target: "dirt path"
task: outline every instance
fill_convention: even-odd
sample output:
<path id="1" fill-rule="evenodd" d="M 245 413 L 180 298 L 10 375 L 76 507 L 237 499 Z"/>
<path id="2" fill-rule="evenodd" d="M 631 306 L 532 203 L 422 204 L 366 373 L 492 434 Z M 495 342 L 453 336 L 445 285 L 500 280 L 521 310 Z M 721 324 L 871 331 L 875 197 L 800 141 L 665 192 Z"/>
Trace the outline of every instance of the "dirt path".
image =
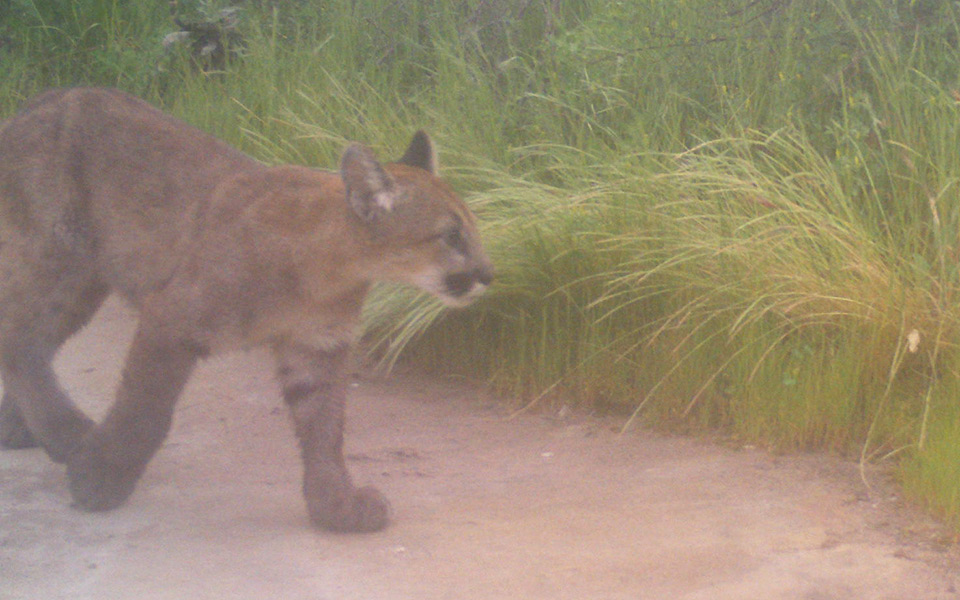
<path id="1" fill-rule="evenodd" d="M 309 529 L 299 491 L 300 469 L 293 438 L 264 354 L 251 354 L 207 363 L 197 372 L 178 409 L 174 430 L 127 505 L 114 512 L 90 515 L 70 509 L 63 470 L 36 451 L 0 452 L 0 599 L 98 599 L 364 600 L 417 599 L 693 599 L 916 600 L 960 598 L 957 552 L 937 542 L 942 534 L 931 522 L 911 515 L 887 492 L 869 499 L 852 466 L 823 458 L 775 458 L 760 452 L 733 450 L 641 432 L 618 437 L 609 422 L 578 417 L 560 420 L 531 415 L 513 419 L 470 388 L 404 379 L 354 384 L 348 436 L 351 468 L 359 482 L 376 484 L 393 500 L 394 524 L 383 533 L 361 536 L 334 535 Z M 100 416 L 119 373 L 119 361 L 132 331 L 130 318 L 117 302 L 109 302 L 95 323 L 62 352 L 58 365 L 66 386 L 89 413 Z"/>

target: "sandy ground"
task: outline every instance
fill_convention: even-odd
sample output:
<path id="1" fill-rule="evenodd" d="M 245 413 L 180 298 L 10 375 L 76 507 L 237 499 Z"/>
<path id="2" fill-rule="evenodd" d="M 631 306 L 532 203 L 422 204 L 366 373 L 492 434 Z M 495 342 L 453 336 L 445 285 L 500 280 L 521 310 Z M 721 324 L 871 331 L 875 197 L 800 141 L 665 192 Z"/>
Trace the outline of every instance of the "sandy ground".
<path id="1" fill-rule="evenodd" d="M 300 467 L 291 429 L 270 375 L 272 364 L 266 355 L 253 353 L 207 362 L 196 373 L 178 409 L 173 432 L 127 504 L 114 512 L 87 515 L 70 508 L 63 469 L 35 450 L 0 452 L 0 598 L 5 600 L 98 599 L 364 600 L 415 599 L 694 599 L 913 600 L 959 598 L 960 563 L 945 531 L 901 505 L 878 474 L 871 493 L 863 486 L 853 465 L 822 457 L 779 457 L 639 431 L 618 436 L 614 421 L 578 416 L 525 415 L 512 419 L 502 407 L 471 387 L 410 378 L 355 382 L 348 427 L 349 461 L 358 483 L 376 483 L 392 502 L 395 522 L 384 532 L 367 535 L 337 535 L 310 529 L 300 495 Z M 89 413 L 102 416 L 117 378 L 133 321 L 119 303 L 110 300 L 95 322 L 62 351 L 57 366 L 67 389 Z"/>

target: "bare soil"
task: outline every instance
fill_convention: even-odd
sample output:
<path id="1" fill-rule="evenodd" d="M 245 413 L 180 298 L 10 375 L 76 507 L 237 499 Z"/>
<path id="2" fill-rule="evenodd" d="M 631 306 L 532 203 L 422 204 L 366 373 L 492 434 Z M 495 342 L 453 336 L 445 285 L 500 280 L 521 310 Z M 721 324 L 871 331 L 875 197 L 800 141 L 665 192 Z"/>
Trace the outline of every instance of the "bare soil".
<path id="1" fill-rule="evenodd" d="M 63 469 L 37 450 L 0 452 L 0 598 L 5 600 L 116 599 L 346 600 L 351 599 L 682 599 L 925 600 L 959 598 L 960 561 L 948 531 L 904 505 L 881 474 L 873 474 L 868 490 L 853 464 L 822 456 L 783 457 L 639 431 L 618 435 L 615 421 L 582 416 L 522 415 L 513 419 L 503 406 L 472 386 L 407 377 L 356 381 L 348 419 L 348 459 L 358 484 L 374 483 L 393 501 L 393 523 L 386 531 L 367 535 L 338 535 L 310 529 L 300 494 L 300 463 L 287 417 L 271 377 L 272 363 L 266 354 L 254 353 L 210 361 L 197 370 L 178 408 L 174 429 L 128 503 L 116 511 L 94 515 L 71 509 Z M 66 388 L 88 413 L 101 417 L 110 401 L 133 325 L 131 314 L 111 299 L 93 324 L 63 350 L 56 365 Z"/>

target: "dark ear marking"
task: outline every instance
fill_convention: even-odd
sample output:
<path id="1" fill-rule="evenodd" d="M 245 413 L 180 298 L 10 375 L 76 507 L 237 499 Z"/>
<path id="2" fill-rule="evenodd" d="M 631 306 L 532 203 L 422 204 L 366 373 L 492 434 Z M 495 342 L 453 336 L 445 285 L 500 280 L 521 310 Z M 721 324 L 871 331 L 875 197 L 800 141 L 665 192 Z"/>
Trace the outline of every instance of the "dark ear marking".
<path id="1" fill-rule="evenodd" d="M 392 210 L 396 193 L 394 180 L 375 159 L 369 150 L 358 144 L 352 144 L 343 153 L 340 165 L 340 175 L 345 185 L 347 199 L 356 214 L 366 221 L 374 220 L 378 216 Z"/>
<path id="2" fill-rule="evenodd" d="M 398 163 L 423 169 L 434 175 L 438 174 L 438 164 L 435 149 L 430 137 L 424 130 L 418 130 L 414 135 L 407 149 L 402 157 L 397 161 Z"/>

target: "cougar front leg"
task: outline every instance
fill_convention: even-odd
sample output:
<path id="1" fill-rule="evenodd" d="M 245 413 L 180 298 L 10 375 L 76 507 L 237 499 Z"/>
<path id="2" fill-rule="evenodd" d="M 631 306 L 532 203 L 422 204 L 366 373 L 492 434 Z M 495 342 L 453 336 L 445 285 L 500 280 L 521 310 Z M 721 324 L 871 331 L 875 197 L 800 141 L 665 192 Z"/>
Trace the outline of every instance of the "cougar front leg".
<path id="1" fill-rule="evenodd" d="M 287 346 L 277 348 L 278 373 L 285 402 L 289 405 L 296 434 L 299 440 L 304 468 L 303 491 L 311 520 L 316 525 L 334 531 L 368 532 L 382 529 L 388 522 L 389 505 L 383 496 L 373 487 L 356 488 L 346 469 L 343 454 L 343 436 L 346 389 L 344 381 L 345 364 L 349 353 L 348 345 L 344 345 L 329 351 Z"/>
<path id="2" fill-rule="evenodd" d="M 36 350 L 28 344 L 18 348 L 0 350 L 0 370 L 3 374 L 4 394 L 0 407 L 0 444 L 6 448 L 27 448 L 39 441 L 53 461 L 64 463 L 77 446 L 85 433 L 94 424 L 70 400 L 61 389 L 50 366 L 52 352 Z"/>
<path id="3" fill-rule="evenodd" d="M 82 438 L 79 448 L 71 456 L 68 462 L 70 489 L 77 507 L 89 510 L 109 510 L 122 504 L 131 493 L 149 461 L 165 439 L 170 427 L 175 403 L 194 366 L 199 354 L 198 349 L 159 335 L 141 323 L 128 355 L 116 401 L 101 424 L 94 427 Z"/>

